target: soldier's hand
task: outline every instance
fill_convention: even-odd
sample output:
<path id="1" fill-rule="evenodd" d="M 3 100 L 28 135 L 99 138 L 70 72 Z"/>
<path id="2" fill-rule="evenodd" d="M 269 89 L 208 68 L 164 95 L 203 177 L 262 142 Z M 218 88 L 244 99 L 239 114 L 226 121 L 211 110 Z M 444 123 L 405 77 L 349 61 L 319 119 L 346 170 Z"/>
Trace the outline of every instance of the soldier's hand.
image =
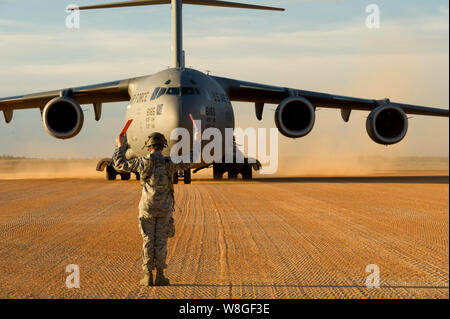
<path id="1" fill-rule="evenodd" d="M 126 139 L 125 136 L 121 136 L 119 135 L 116 139 L 116 143 L 118 147 L 120 147 L 125 144 Z"/>

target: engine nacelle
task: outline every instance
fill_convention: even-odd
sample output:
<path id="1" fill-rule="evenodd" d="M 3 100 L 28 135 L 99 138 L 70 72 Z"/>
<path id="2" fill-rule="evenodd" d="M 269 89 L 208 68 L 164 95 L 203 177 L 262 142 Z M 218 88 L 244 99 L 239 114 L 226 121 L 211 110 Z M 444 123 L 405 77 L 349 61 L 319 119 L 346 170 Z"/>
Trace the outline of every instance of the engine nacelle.
<path id="1" fill-rule="evenodd" d="M 52 136 L 59 139 L 68 139 L 74 137 L 81 131 L 84 120 L 84 114 L 79 104 L 74 100 L 68 97 L 57 97 L 48 102 L 44 108 L 42 115 L 44 126 L 47 132 Z"/>
<path id="2" fill-rule="evenodd" d="M 277 108 L 275 114 L 275 122 L 278 129 L 282 135 L 292 138 L 299 138 L 308 135 L 313 129 L 315 122 L 315 107 L 306 99 L 302 97 L 290 97 L 282 101 Z"/>
<path id="3" fill-rule="evenodd" d="M 373 110 L 368 117 L 366 123 L 366 127 L 368 134 L 374 142 L 384 145 L 390 145 L 398 143 L 406 136 L 408 129 L 408 119 L 404 110 L 396 106 L 382 105 Z"/>

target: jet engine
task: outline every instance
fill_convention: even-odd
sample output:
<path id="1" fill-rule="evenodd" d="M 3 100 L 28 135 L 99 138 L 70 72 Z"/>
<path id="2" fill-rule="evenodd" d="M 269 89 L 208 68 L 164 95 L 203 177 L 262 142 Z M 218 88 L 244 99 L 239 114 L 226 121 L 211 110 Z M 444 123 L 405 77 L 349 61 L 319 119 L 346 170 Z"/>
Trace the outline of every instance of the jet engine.
<path id="1" fill-rule="evenodd" d="M 406 136 L 408 129 L 408 119 L 404 110 L 396 106 L 382 105 L 373 110 L 368 117 L 366 123 L 366 127 L 368 134 L 374 142 L 384 145 L 390 145 L 398 143 Z"/>
<path id="2" fill-rule="evenodd" d="M 275 122 L 280 133 L 287 137 L 294 138 L 299 138 L 308 135 L 313 129 L 315 122 L 315 107 L 306 99 L 302 97 L 290 97 L 282 101 L 277 108 L 275 114 Z"/>
<path id="3" fill-rule="evenodd" d="M 43 110 L 42 117 L 45 129 L 52 136 L 59 139 L 68 139 L 77 135 L 82 128 L 84 120 L 84 114 L 79 104 L 74 100 L 68 97 L 57 97 L 47 103 Z"/>

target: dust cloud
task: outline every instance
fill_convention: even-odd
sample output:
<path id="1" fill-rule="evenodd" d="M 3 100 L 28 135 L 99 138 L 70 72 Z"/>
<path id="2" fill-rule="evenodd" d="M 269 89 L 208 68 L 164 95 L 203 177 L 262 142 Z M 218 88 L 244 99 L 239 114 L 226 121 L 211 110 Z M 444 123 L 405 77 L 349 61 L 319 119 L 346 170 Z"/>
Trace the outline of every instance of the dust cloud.
<path id="1" fill-rule="evenodd" d="M 44 159 L 12 158 L 0 158 L 0 179 L 44 179 L 67 178 L 88 178 L 92 179 L 99 178 L 104 178 L 104 173 L 96 171 L 96 165 L 99 159 Z"/>
<path id="2" fill-rule="evenodd" d="M 279 164 L 279 169 L 276 175 L 279 176 L 361 176 L 387 174 L 391 175 L 402 174 L 425 174 L 429 173 L 438 174 L 448 174 L 449 168 L 448 158 L 438 157 L 397 157 L 393 158 L 378 156 L 355 156 L 330 155 L 326 157 L 308 156 L 299 158 L 294 156 L 281 158 Z"/>
<path id="3" fill-rule="evenodd" d="M 338 154 L 323 156 L 315 154 L 308 156 L 286 156 L 280 157 L 278 171 L 272 175 L 262 175 L 255 172 L 254 177 L 284 177 L 291 176 L 295 177 L 302 176 L 361 176 L 387 174 L 391 175 L 402 174 L 411 174 L 416 175 L 431 174 L 448 175 L 449 169 L 449 159 L 444 157 L 406 157 L 344 156 Z M 105 179 L 105 173 L 96 171 L 96 165 L 99 159 L 50 159 L 0 158 L 0 179 L 4 180 L 21 179 L 62 179 L 66 178 L 87 179 Z M 213 174 L 211 168 L 200 171 L 193 175 L 193 179 L 211 179 Z M 224 178 L 228 178 L 225 173 Z"/>
<path id="4" fill-rule="evenodd" d="M 404 155 L 412 153 L 410 149 L 411 145 L 404 144 L 389 148 L 365 141 L 363 137 L 359 136 L 355 136 L 351 144 L 346 141 L 335 141 L 322 136 L 312 136 L 311 140 L 301 146 L 303 147 L 298 150 L 298 155 L 283 155 L 282 151 L 279 157 L 279 168 L 276 175 L 283 176 L 356 176 L 405 173 L 422 174 L 426 172 L 440 172 L 440 174 L 448 174 L 449 166 L 449 160 L 448 156 L 418 156 Z M 285 152 L 287 152 L 286 145 L 284 145 Z M 281 143 L 281 149 L 283 149 L 283 143 Z"/>

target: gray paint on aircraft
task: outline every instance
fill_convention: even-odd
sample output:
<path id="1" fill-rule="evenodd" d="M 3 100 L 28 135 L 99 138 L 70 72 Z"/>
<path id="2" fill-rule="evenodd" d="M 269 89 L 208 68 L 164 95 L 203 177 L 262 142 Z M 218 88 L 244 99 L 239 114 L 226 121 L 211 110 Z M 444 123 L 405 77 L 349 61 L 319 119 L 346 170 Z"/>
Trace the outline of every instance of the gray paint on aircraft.
<path id="1" fill-rule="evenodd" d="M 131 81 L 129 92 L 131 101 L 127 109 L 126 118 L 135 120 L 127 133 L 128 141 L 135 156 L 145 155 L 146 150 L 142 148 L 149 134 L 155 131 L 159 131 L 168 137 L 175 128 L 185 128 L 190 132 L 192 138 L 193 126 L 189 113 L 196 120 L 200 120 L 202 124 L 202 131 L 210 127 L 214 127 L 220 130 L 221 134 L 225 137 L 225 128 L 234 128 L 234 114 L 232 106 L 223 88 L 212 78 L 201 72 L 191 69 L 178 69 L 172 68 L 150 76 Z M 157 88 L 165 93 L 153 99 L 154 93 Z M 169 141 L 169 150 L 177 142 Z M 177 94 L 170 94 L 170 90 L 179 92 Z M 204 145 L 209 141 L 203 141 Z"/>

